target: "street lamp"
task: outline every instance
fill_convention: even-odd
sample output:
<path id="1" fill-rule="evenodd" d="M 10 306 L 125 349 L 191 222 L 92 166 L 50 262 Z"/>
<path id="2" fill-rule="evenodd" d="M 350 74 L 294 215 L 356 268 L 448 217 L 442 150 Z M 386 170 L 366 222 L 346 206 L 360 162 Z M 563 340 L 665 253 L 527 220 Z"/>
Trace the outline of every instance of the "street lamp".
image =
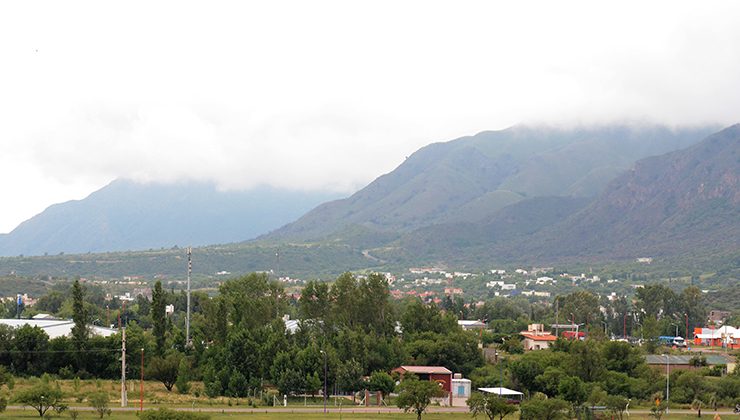
<path id="1" fill-rule="evenodd" d="M 328 412 L 327 411 L 327 354 L 324 350 L 320 350 L 320 353 L 322 353 L 324 357 L 324 378 L 323 395 L 324 413 Z"/>

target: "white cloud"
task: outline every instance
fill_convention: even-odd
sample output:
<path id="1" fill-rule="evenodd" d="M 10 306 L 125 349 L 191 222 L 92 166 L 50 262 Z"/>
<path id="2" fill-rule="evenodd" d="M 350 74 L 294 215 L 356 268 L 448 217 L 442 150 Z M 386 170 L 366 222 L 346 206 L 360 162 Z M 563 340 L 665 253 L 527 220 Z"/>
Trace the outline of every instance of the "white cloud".
<path id="1" fill-rule="evenodd" d="M 0 15 L 0 168 L 3 190 L 16 198 L 0 212 L 0 231 L 6 230 L 55 201 L 81 197 L 116 177 L 151 180 L 209 179 L 226 188 L 246 188 L 259 184 L 308 189 L 331 189 L 350 192 L 394 167 L 421 145 L 522 122 L 605 122 L 632 118 L 672 124 L 734 123 L 740 106 L 739 4 L 727 1 L 701 5 L 691 2 L 501 2 L 411 2 L 277 1 L 258 4 L 239 2 L 128 2 L 2 3 Z"/>

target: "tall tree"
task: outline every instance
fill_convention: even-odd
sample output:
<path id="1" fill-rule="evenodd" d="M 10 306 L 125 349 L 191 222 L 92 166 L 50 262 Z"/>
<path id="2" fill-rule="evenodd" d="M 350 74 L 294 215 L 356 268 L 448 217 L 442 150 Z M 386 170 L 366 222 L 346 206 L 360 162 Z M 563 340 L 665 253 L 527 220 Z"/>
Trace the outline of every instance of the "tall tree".
<path id="1" fill-rule="evenodd" d="M 72 288 L 73 310 L 73 317 L 74 325 L 71 331 L 74 345 L 77 353 L 78 368 L 81 368 L 84 362 L 84 351 L 87 347 L 88 331 L 87 324 L 88 318 L 88 314 L 84 304 L 84 300 L 85 294 L 84 290 L 80 284 L 79 280 L 76 279 L 73 284 Z"/>
<path id="2" fill-rule="evenodd" d="M 165 337 L 167 324 L 166 321 L 166 303 L 161 281 L 156 281 L 152 295 L 151 316 L 152 318 L 153 332 L 156 342 L 156 350 L 158 355 L 163 355 L 164 353 L 166 336 Z"/>

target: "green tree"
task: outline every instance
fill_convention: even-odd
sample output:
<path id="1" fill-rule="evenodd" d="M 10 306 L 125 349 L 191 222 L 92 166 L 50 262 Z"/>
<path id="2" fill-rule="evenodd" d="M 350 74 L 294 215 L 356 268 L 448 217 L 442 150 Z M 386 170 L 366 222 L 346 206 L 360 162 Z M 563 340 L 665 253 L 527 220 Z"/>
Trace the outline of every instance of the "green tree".
<path id="1" fill-rule="evenodd" d="M 605 398 L 604 402 L 606 407 L 609 412 L 615 419 L 619 420 L 623 420 L 625 411 L 626 411 L 629 401 L 624 397 L 616 395 L 610 395 Z"/>
<path id="2" fill-rule="evenodd" d="M 175 352 L 173 352 L 164 357 L 160 357 L 158 356 L 151 359 L 146 370 L 146 378 L 153 379 L 162 382 L 167 391 L 171 391 L 177 379 L 181 355 Z"/>
<path id="3" fill-rule="evenodd" d="M 569 405 L 566 401 L 556 398 L 540 399 L 542 398 L 533 398 L 529 400 L 522 402 L 520 406 L 520 420 L 563 420 L 568 418 L 568 413 L 567 415 Z"/>
<path id="4" fill-rule="evenodd" d="M 362 389 L 364 384 L 362 380 L 363 373 L 363 369 L 359 362 L 355 361 L 353 358 L 337 366 L 336 382 L 339 389 L 345 391 L 349 391 L 353 393 L 353 401 L 354 399 L 354 393 Z"/>
<path id="5" fill-rule="evenodd" d="M 88 315 L 84 300 L 85 292 L 80 284 L 79 280 L 75 280 L 72 287 L 73 313 L 72 318 L 74 322 L 74 325 L 72 329 L 72 335 L 74 346 L 78 353 L 77 362 L 78 360 L 78 368 L 83 366 L 85 360 L 83 352 L 86 348 L 87 341 L 89 332 L 87 327 Z"/>
<path id="6" fill-rule="evenodd" d="M 245 276 L 224 282 L 220 287 L 220 295 L 226 304 L 228 317 L 234 329 L 238 331 L 258 328 L 269 324 L 271 320 L 280 318 L 284 312 L 286 307 L 285 296 L 282 286 L 278 283 L 270 280 L 266 273 L 252 273 Z"/>
<path id="7" fill-rule="evenodd" d="M 181 357 L 179 364 L 177 378 L 175 383 L 178 393 L 185 394 L 189 393 L 191 386 L 189 381 L 191 376 L 190 371 L 191 371 L 191 367 L 186 357 Z"/>
<path id="8" fill-rule="evenodd" d="M 479 414 L 483 414 L 487 416 L 489 420 L 493 420 L 497 417 L 501 420 L 506 416 L 517 411 L 517 407 L 513 404 L 509 404 L 506 400 L 494 394 L 489 394 L 475 393 L 466 401 L 471 413 L 475 418 Z"/>
<path id="9" fill-rule="evenodd" d="M 329 314 L 331 308 L 329 300 L 329 287 L 327 283 L 315 281 L 309 281 L 306 285 L 301 294 L 299 310 L 300 316 L 302 320 L 322 320 L 327 323 L 330 317 Z"/>
<path id="10" fill-rule="evenodd" d="M 588 397 L 589 393 L 587 385 L 580 378 L 573 376 L 567 376 L 563 378 L 558 386 L 558 393 L 561 398 L 571 403 L 574 411 L 585 402 Z"/>
<path id="11" fill-rule="evenodd" d="M 13 341 L 12 365 L 15 373 L 22 375 L 40 375 L 46 372 L 47 359 L 45 353 L 48 349 L 49 344 L 48 335 L 40 328 L 36 326 L 25 325 L 16 329 L 14 335 Z"/>
<path id="12" fill-rule="evenodd" d="M 437 383 L 429 381 L 422 381 L 412 375 L 406 375 L 398 388 L 399 392 L 396 402 L 397 406 L 407 412 L 412 411 L 417 415 L 417 420 L 421 420 L 423 414 L 430 403 L 432 398 L 439 397 L 444 394 Z"/>
<path id="13" fill-rule="evenodd" d="M 304 392 L 310 394 L 313 399 L 322 387 L 323 383 L 317 372 L 313 372 L 313 374 L 307 374 L 304 383 Z"/>
<path id="14" fill-rule="evenodd" d="M 560 312 L 565 315 L 568 321 L 572 321 L 576 323 L 597 325 L 601 318 L 598 297 L 591 292 L 583 291 L 577 291 L 565 296 L 558 296 Z"/>
<path id="15" fill-rule="evenodd" d="M 368 383 L 368 386 L 371 391 L 380 392 L 383 398 L 387 397 L 395 388 L 395 382 L 391 375 L 383 371 L 374 371 L 370 376 Z"/>
<path id="16" fill-rule="evenodd" d="M 165 350 L 166 332 L 167 327 L 166 312 L 166 302 L 164 293 L 162 287 L 161 281 L 156 281 L 152 294 L 151 317 L 152 318 L 153 334 L 155 338 L 157 355 L 162 356 Z"/>
<path id="17" fill-rule="evenodd" d="M 108 393 L 104 391 L 100 391 L 91 394 L 88 396 L 88 400 L 99 416 L 102 419 L 105 414 L 110 415 L 111 411 L 109 407 L 109 403 L 110 401 Z"/>
<path id="18" fill-rule="evenodd" d="M 689 286 L 682 291 L 680 298 L 683 304 L 684 314 L 680 316 L 680 321 L 687 321 L 689 330 L 683 333 L 687 335 L 686 339 L 688 340 L 693 328 L 698 326 L 702 326 L 705 319 L 707 319 L 707 306 L 704 301 L 703 295 L 698 287 L 694 286 Z M 731 326 L 735 324 L 727 324 Z"/>
<path id="19" fill-rule="evenodd" d="M 43 417 L 49 409 L 60 412 L 68 408 L 63 402 L 64 395 L 58 384 L 52 384 L 48 377 L 41 379 L 36 383 L 30 387 L 17 391 L 15 397 L 15 401 L 23 405 L 32 407 L 38 412 L 40 417 Z"/>

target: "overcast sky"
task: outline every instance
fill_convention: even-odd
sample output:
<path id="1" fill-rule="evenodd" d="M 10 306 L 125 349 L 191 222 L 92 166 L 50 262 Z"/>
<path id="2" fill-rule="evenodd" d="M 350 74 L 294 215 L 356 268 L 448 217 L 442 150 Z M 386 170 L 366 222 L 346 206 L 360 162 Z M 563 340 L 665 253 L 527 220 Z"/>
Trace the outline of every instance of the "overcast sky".
<path id="1" fill-rule="evenodd" d="M 740 121 L 740 2 L 646 2 L 542 1 L 475 2 L 391 1 L 300 1 L 251 2 L 57 2 L 0 2 L 0 232 L 6 232 L 53 203 L 81 198 L 118 177 L 146 181 L 211 180 L 223 188 L 248 188 L 260 184 L 303 189 L 329 189 L 350 193 L 401 163 L 406 156 L 425 144 L 521 123 L 587 124 L 629 120 L 684 125 L 711 123 L 729 124 Z"/>

